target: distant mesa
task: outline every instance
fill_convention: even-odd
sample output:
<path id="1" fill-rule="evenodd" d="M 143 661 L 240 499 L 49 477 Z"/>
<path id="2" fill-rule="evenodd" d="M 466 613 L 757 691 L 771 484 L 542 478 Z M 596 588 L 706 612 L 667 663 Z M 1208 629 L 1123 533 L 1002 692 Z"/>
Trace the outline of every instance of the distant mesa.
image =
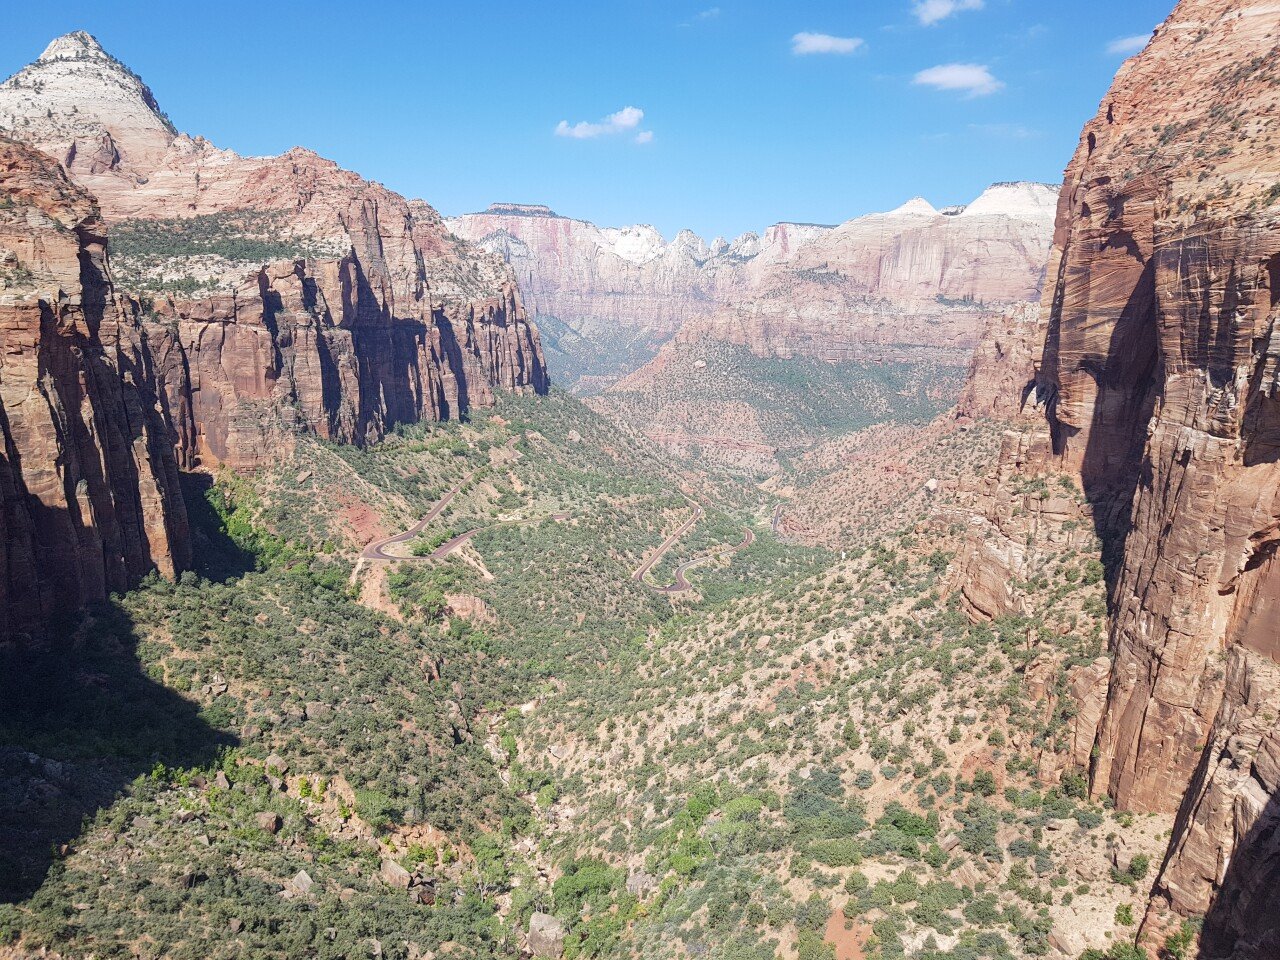
<path id="1" fill-rule="evenodd" d="M 551 218 L 558 218 L 559 215 L 546 205 L 538 204 L 503 203 L 492 203 L 484 213 L 490 215 L 517 216 Z"/>

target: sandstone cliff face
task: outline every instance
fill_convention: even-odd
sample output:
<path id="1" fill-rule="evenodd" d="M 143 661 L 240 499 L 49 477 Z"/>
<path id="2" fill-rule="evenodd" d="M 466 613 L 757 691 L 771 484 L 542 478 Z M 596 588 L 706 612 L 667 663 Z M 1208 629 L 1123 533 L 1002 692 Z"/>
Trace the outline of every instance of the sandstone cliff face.
<path id="1" fill-rule="evenodd" d="M 670 337 L 690 318 L 707 315 L 731 290 L 749 282 L 749 265 L 757 259 L 782 256 L 804 238 L 830 229 L 822 226 L 788 224 L 771 227 L 764 240 L 751 233 L 729 243 L 718 238 L 710 244 L 686 230 L 668 244 L 651 225 L 604 229 L 588 222 L 559 216 L 542 205 L 494 204 L 488 211 L 447 219 L 447 226 L 457 235 L 503 257 L 513 267 L 521 290 L 535 315 L 560 318 L 582 334 L 603 336 L 627 328 L 660 342 Z"/>
<path id="2" fill-rule="evenodd" d="M 711 339 L 749 348 L 756 356 L 832 360 L 874 359 L 924 347 L 942 351 L 957 365 L 964 363 L 987 317 L 1009 305 L 1039 300 L 1050 240 L 1055 190 L 1043 184 L 997 184 L 968 206 L 942 213 L 919 198 L 892 212 L 858 218 L 835 227 L 783 223 L 727 241 L 718 238 L 709 244 L 685 230 L 669 244 L 650 226 L 607 229 L 558 216 L 543 206 L 504 205 L 447 221 L 452 231 L 504 257 L 512 266 L 536 316 L 556 318 L 589 342 L 641 337 L 651 350 L 674 338 L 686 343 Z M 636 370 L 635 355 L 618 356 L 603 385 Z"/>
<path id="3" fill-rule="evenodd" d="M 93 200 L 71 183 L 49 156 L 0 138 L 0 428 L 4 445 L 0 458 L 0 637 L 43 629 L 55 615 L 124 588 L 152 568 L 170 577 L 188 561 L 187 525 L 173 453 L 173 431 L 164 410 L 146 334 L 133 316 L 130 304 L 113 290 L 105 254 L 105 232 Z"/>
<path id="4" fill-rule="evenodd" d="M 1280 878 L 1280 733 L 1276 705 L 1280 700 L 1280 569 L 1275 558 L 1280 536 L 1280 338 L 1280 201 L 1278 7 L 1230 0 L 1183 0 L 1141 55 L 1125 65 L 1081 139 L 1061 195 L 1044 305 L 1044 338 L 1036 370 L 1036 395 L 1046 406 L 1047 428 L 1029 430 L 1026 472 L 1065 471 L 1081 481 L 1109 569 L 1111 666 L 1094 744 L 1092 786 L 1126 808 L 1179 814 L 1170 850 L 1156 887 L 1162 899 L 1183 915 L 1206 912 L 1204 956 L 1272 957 L 1280 951 L 1275 890 Z M 997 525 L 1012 514 L 992 503 L 986 520 Z M 972 588 L 980 609 L 997 588 Z M 1160 925 L 1155 908 L 1146 926 Z"/>
<path id="5" fill-rule="evenodd" d="M 1033 385 L 1032 369 L 1044 331 L 1039 323 L 1040 311 L 1038 304 L 1028 303 L 1013 306 L 1001 313 L 990 316 L 971 358 L 963 392 L 957 404 L 957 417 L 973 419 L 984 418 L 1008 421 L 1018 419 L 1028 402 Z"/>
<path id="6" fill-rule="evenodd" d="M 160 232 L 132 231 L 148 239 L 116 259 L 146 300 L 148 329 L 157 342 L 166 397 L 178 423 L 182 463 L 254 465 L 270 457 L 296 426 L 345 442 L 375 439 L 396 422 L 451 418 L 492 402 L 494 389 L 546 391 L 547 379 L 538 333 L 523 311 L 511 272 L 501 260 L 452 237 L 435 211 L 422 201 L 409 201 L 301 148 L 278 157 L 246 158 L 176 133 L 145 86 L 84 33 L 57 39 L 37 61 L 0 86 L 0 128 L 59 157 L 72 177 L 96 195 L 108 222 L 133 226 L 159 220 Z M 200 235 L 205 246 L 169 242 L 162 227 L 175 223 L 174 237 Z M 281 263 L 254 254 L 288 248 L 295 253 Z"/>
<path id="7" fill-rule="evenodd" d="M 894 211 L 853 219 L 797 247 L 791 256 L 763 266 L 750 293 L 719 310 L 708 323 L 681 332 L 683 337 L 708 336 L 747 346 L 759 356 L 804 356 L 833 361 L 909 355 L 923 347 L 945 352 L 957 366 L 966 362 L 988 318 L 1013 305 L 1039 300 L 1049 248 L 1054 192 L 1048 185 L 995 184 L 969 206 L 943 214 L 918 197 Z"/>

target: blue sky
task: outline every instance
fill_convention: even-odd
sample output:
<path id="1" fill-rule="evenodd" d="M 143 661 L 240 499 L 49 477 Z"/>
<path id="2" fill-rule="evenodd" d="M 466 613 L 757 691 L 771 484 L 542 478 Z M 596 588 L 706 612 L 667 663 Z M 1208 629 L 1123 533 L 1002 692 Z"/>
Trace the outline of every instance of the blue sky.
<path id="1" fill-rule="evenodd" d="M 544 202 L 561 213 L 606 224 L 651 222 L 669 237 L 680 227 L 729 236 L 781 220 L 836 222 L 922 195 L 938 205 L 968 201 L 990 182 L 1015 178 L 1059 182 L 1084 121 L 1093 114 L 1124 54 L 1117 42 L 1147 35 L 1170 11 L 1174 0 L 792 0 L 632 0 L 626 3 L 517 0 L 366 3 L 219 0 L 215 3 L 62 0 L 10 9 L 0 40 L 0 73 L 7 75 L 31 60 L 58 34 L 85 28 L 145 79 L 179 128 L 246 154 L 276 153 L 300 144 L 405 194 L 425 198 L 447 215 L 481 209 L 492 201 Z"/>

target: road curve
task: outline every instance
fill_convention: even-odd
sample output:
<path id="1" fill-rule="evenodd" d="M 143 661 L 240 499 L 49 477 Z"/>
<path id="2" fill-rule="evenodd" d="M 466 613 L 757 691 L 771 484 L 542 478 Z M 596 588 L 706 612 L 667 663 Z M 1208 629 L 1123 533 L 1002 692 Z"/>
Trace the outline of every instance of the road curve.
<path id="1" fill-rule="evenodd" d="M 361 559 L 388 561 L 408 559 L 424 559 L 419 557 L 404 557 L 386 553 L 387 547 L 404 543 L 415 538 L 445 509 L 470 479 L 472 475 L 468 474 L 461 483 L 448 491 L 436 503 L 424 518 L 404 532 L 371 543 L 365 547 L 361 554 Z"/>
<path id="2" fill-rule="evenodd" d="M 633 580 L 641 582 L 650 569 L 672 548 L 677 541 L 695 525 L 702 516 L 704 512 L 700 505 L 694 504 L 694 514 L 659 546 L 633 573 Z"/>
<path id="3" fill-rule="evenodd" d="M 429 555 L 429 559 L 441 560 L 446 558 L 457 549 L 477 535 L 482 532 L 506 526 L 516 526 L 539 522 L 548 519 L 558 522 L 568 520 L 571 516 L 568 512 L 552 514 L 545 517 L 538 517 L 521 520 L 506 521 L 488 526 L 474 528 L 456 536 L 445 542 L 438 547 Z"/>
<path id="4" fill-rule="evenodd" d="M 418 523 L 401 533 L 368 544 L 361 553 L 360 559 L 387 561 L 431 559 L 435 557 L 435 552 L 429 557 L 405 557 L 387 553 L 385 548 L 407 542 L 419 535 L 448 505 L 482 467 L 477 467 L 464 476 L 458 484 L 444 494 Z M 509 439 L 505 447 L 515 454 L 516 459 L 520 459 L 523 455 L 514 448 L 520 437 L 516 436 Z M 468 538 L 480 530 L 476 529 L 462 536 Z"/>
<path id="5" fill-rule="evenodd" d="M 693 567 L 721 555 L 739 552 L 752 544 L 755 538 L 754 532 L 749 528 L 744 528 L 744 540 L 739 544 L 719 547 L 691 559 L 682 564 L 676 569 L 674 582 L 662 587 L 650 587 L 656 592 L 667 594 L 674 594 L 688 591 L 694 589 L 686 576 L 687 571 Z"/>

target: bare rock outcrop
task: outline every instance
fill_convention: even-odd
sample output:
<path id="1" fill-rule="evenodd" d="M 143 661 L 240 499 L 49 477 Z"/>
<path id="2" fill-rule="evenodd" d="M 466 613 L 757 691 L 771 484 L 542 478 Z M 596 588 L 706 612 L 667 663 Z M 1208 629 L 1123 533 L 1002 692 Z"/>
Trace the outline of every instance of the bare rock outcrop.
<path id="1" fill-rule="evenodd" d="M 446 222 L 455 233 L 508 260 L 534 313 L 568 326 L 572 336 L 589 343 L 641 343 L 643 350 L 618 351 L 607 374 L 579 386 L 604 387 L 634 371 L 650 352 L 674 338 L 686 343 L 711 339 L 749 348 L 756 356 L 829 360 L 875 359 L 925 347 L 948 352 L 953 364 L 964 364 L 987 318 L 1011 305 L 1039 300 L 1050 243 L 1055 189 L 1039 183 L 995 184 L 970 205 L 941 212 L 919 198 L 895 210 L 857 218 L 834 227 L 792 223 L 776 223 L 763 233 L 707 242 L 686 230 L 668 242 L 650 225 L 608 229 L 557 215 L 544 206 L 502 204 Z"/>
<path id="2" fill-rule="evenodd" d="M 1032 373 L 1034 360 L 1043 332 L 1039 324 L 1040 308 L 1038 303 L 1022 303 L 990 315 L 971 359 L 964 389 L 957 404 L 957 416 L 961 418 L 1007 420 L 1015 419 L 1023 410 L 1033 385 Z"/>
<path id="3" fill-rule="evenodd" d="M 300 147 L 277 157 L 241 157 L 175 131 L 144 84 L 84 32 L 56 39 L 39 59 L 0 86 L 0 127 L 59 158 L 72 178 L 96 195 L 108 223 L 124 227 L 134 242 L 117 250 L 117 267 L 143 299 L 145 320 L 158 345 L 167 401 L 178 423 L 183 465 L 227 463 L 247 467 L 265 461 L 299 427 L 339 440 L 364 442 L 399 422 L 451 418 L 492 402 L 494 389 L 546 391 L 547 377 L 538 332 L 525 314 L 510 270 L 502 260 L 452 236 L 429 204 L 410 201 Z"/>
<path id="4" fill-rule="evenodd" d="M 189 561 L 188 530 L 173 451 L 174 433 L 164 407 L 147 336 L 128 301 L 114 291 L 106 256 L 104 227 L 92 198 L 71 183 L 52 159 L 24 145 L 0 139 L 0 431 L 4 446 L 0 454 L 0 551 L 0 636 L 43 630 L 53 616 L 123 589 L 153 568 L 171 576 Z"/>
<path id="5" fill-rule="evenodd" d="M 1230 0 L 1182 0 L 1142 53 L 1122 67 L 1095 118 L 1086 125 L 1062 189 L 1042 315 L 1043 341 L 1036 363 L 1036 397 L 1045 407 L 1045 426 L 1028 431 L 1034 449 L 1020 475 L 1057 471 L 1076 477 L 1086 495 L 1088 515 L 1101 541 L 1111 600 L 1109 677 L 1093 750 L 1092 787 L 1125 808 L 1178 814 L 1144 932 L 1155 933 L 1164 903 L 1183 915 L 1204 914 L 1203 957 L 1272 957 L 1280 950 L 1275 891 L 1280 883 L 1280 768 L 1280 672 L 1280 394 L 1280 166 L 1274 144 L 1280 129 L 1280 7 Z M 999 589 L 980 583 L 972 588 L 976 607 L 990 606 Z"/>

